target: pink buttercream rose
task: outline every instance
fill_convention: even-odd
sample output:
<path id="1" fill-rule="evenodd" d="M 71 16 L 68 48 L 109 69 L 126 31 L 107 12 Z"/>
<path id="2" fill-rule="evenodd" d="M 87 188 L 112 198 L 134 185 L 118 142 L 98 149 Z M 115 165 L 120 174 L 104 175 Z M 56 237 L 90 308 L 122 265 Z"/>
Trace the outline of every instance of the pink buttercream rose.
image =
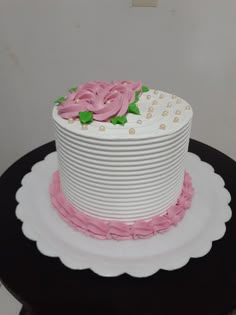
<path id="1" fill-rule="evenodd" d="M 94 120 L 101 121 L 106 121 L 112 117 L 117 116 L 122 116 L 126 114 L 128 109 L 128 105 L 135 100 L 135 91 L 140 91 L 142 86 L 141 82 L 125 81 L 115 81 L 111 83 L 106 82 L 102 81 L 94 81 L 82 85 L 78 87 L 76 92 L 70 93 L 65 101 L 60 104 L 59 108 L 58 113 L 61 117 L 66 119 L 73 118 L 77 117 L 79 112 L 84 111 L 89 111 L 93 113 Z"/>

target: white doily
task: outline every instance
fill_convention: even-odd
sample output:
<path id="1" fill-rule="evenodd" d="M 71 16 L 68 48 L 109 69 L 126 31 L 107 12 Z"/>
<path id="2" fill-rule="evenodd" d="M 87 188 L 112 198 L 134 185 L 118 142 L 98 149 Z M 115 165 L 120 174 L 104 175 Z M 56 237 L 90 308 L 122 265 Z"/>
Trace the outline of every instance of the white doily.
<path id="1" fill-rule="evenodd" d="M 116 241 L 112 240 L 98 240 L 84 235 L 75 231 L 64 222 L 60 218 L 55 210 L 51 205 L 49 193 L 49 185 L 51 181 L 53 172 L 57 170 L 57 155 L 54 151 L 43 160 L 34 165 L 31 172 L 25 175 L 22 181 L 22 187 L 16 192 L 16 198 L 19 203 L 16 209 L 16 215 L 23 222 L 22 229 L 25 236 L 31 240 L 35 241 L 40 252 L 51 257 L 59 257 L 63 264 L 72 269 L 91 269 L 96 273 L 103 276 L 117 276 L 126 272 L 135 277 L 144 277 L 152 275 L 160 269 L 173 270 L 184 266 L 190 258 L 203 256 L 208 253 L 212 245 L 212 241 L 222 238 L 226 230 L 225 223 L 231 216 L 231 210 L 228 204 L 230 200 L 230 194 L 224 187 L 224 181 L 220 176 L 214 173 L 214 169 L 208 164 L 201 161 L 199 157 L 191 153 L 187 153 L 186 164 L 186 170 L 190 173 L 195 191 L 191 208 L 187 210 L 183 219 L 176 227 L 172 227 L 167 233 L 157 235 L 149 239 L 141 240 Z"/>

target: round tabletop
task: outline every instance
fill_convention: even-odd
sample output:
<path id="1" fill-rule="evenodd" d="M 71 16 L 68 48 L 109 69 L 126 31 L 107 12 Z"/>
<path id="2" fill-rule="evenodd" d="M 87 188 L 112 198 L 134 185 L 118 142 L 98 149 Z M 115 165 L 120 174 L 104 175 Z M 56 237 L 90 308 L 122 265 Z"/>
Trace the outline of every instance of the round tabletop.
<path id="1" fill-rule="evenodd" d="M 21 180 L 26 173 L 30 172 L 32 166 L 51 152 L 55 151 L 55 143 L 51 142 L 32 151 L 13 164 L 0 178 L 0 184 L 2 204 L 0 214 L 0 279 L 7 288 L 24 306 L 26 311 L 22 311 L 22 314 L 48 315 L 55 314 L 120 314 L 165 314 L 218 315 L 225 315 L 236 307 L 236 254 L 235 250 L 236 238 L 236 217 L 234 213 L 230 221 L 226 224 L 227 228 L 225 236 L 221 239 L 213 243 L 211 251 L 204 257 L 191 259 L 183 268 L 173 271 L 166 271 L 162 270 L 147 278 L 134 278 L 125 274 L 118 277 L 105 278 L 97 275 L 90 270 L 77 271 L 69 269 L 62 264 L 58 258 L 50 258 L 42 254 L 37 250 L 36 243 L 26 238 L 21 231 L 21 222 L 15 217 L 15 209 L 17 205 L 15 194 L 21 185 Z M 216 173 L 220 174 L 223 178 L 232 198 L 230 205 L 233 212 L 236 208 L 236 187 L 235 183 L 236 163 L 231 159 L 217 150 L 195 140 L 191 140 L 189 150 L 214 167 Z"/>

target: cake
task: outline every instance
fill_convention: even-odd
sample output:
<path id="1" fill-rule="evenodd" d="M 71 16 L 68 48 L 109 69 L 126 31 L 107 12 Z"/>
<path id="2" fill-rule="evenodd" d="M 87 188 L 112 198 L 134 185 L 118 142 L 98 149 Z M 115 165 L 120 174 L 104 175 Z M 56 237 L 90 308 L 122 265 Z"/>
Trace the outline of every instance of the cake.
<path id="1" fill-rule="evenodd" d="M 58 158 L 58 171 L 54 173 L 50 189 L 50 195 L 53 206 L 63 220 L 76 230 L 90 236 L 100 239 L 110 239 L 121 240 L 147 238 L 160 233 L 166 232 L 180 221 L 191 204 L 193 189 L 190 176 L 185 170 L 185 159 L 188 149 L 193 113 L 191 106 L 183 99 L 168 93 L 148 88 L 140 82 L 126 81 L 119 81 L 107 82 L 93 81 L 71 89 L 66 97 L 61 97 L 54 102 L 53 115 L 55 130 L 56 147 Z"/>

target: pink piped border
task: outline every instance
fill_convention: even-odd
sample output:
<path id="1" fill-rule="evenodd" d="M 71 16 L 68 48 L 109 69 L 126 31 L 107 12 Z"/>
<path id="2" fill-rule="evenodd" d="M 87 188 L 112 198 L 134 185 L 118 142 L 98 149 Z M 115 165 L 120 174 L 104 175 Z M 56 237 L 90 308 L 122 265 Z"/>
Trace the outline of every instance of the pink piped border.
<path id="1" fill-rule="evenodd" d="M 61 189 L 59 171 L 56 171 L 53 175 L 52 183 L 50 185 L 50 195 L 52 204 L 64 221 L 65 221 L 73 228 L 87 235 L 100 239 L 113 239 L 117 240 L 140 239 L 148 238 L 159 233 L 163 233 L 169 230 L 171 226 L 175 226 L 183 217 L 187 209 L 190 208 L 192 199 L 194 194 L 191 177 L 186 171 L 185 173 L 182 191 L 175 205 L 170 207 L 164 216 L 156 215 L 147 221 L 139 220 L 132 224 L 128 224 L 118 221 L 107 221 L 87 215 L 80 210 L 75 208 L 65 197 Z"/>

